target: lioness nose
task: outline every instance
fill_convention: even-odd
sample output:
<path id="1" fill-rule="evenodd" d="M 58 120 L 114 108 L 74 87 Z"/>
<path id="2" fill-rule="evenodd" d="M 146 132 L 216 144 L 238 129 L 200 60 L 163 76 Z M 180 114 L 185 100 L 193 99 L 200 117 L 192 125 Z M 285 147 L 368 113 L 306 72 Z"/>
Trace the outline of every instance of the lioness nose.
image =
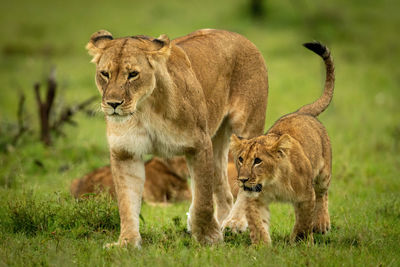
<path id="1" fill-rule="evenodd" d="M 115 109 L 116 108 L 124 102 L 122 101 L 118 102 L 107 102 L 107 104 Z"/>
<path id="2" fill-rule="evenodd" d="M 243 183 L 247 182 L 249 179 L 249 178 L 242 177 L 238 179 Z"/>

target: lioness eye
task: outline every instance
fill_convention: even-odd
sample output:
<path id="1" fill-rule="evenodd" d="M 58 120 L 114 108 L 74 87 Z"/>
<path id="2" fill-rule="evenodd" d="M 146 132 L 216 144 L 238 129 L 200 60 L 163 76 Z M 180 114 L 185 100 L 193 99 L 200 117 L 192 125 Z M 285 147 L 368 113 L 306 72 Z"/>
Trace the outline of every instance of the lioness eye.
<path id="1" fill-rule="evenodd" d="M 259 164 L 263 161 L 261 159 L 257 157 L 257 158 L 254 159 L 254 165 Z"/>
<path id="2" fill-rule="evenodd" d="M 102 71 L 100 72 L 102 76 L 106 77 L 108 80 L 109 76 L 109 73 L 105 71 Z"/>
<path id="3" fill-rule="evenodd" d="M 243 158 L 240 156 L 238 159 L 241 164 L 243 162 Z"/>
<path id="4" fill-rule="evenodd" d="M 128 74 L 128 79 L 131 79 L 137 77 L 139 74 L 139 72 L 135 71 L 133 71 Z"/>

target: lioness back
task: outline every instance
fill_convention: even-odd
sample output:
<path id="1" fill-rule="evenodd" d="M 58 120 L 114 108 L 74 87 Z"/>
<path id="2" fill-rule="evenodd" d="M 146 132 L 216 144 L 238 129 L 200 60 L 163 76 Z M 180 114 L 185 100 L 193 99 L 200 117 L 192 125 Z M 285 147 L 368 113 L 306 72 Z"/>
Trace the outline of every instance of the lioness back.
<path id="1" fill-rule="evenodd" d="M 202 87 L 207 102 L 206 102 L 209 113 L 215 119 L 223 117 L 223 114 L 229 113 L 234 128 L 238 120 L 243 120 L 239 124 L 248 121 L 250 125 L 255 125 L 253 116 L 265 118 L 265 111 L 267 103 L 268 89 L 268 85 L 267 72 L 263 57 L 255 45 L 243 36 L 239 34 L 227 31 L 210 29 L 203 29 L 173 40 L 172 42 L 183 49 L 189 59 L 196 76 Z M 244 93 L 243 90 L 250 87 L 257 89 L 250 93 Z M 211 129 L 215 129 L 214 125 L 211 125 Z M 216 120 L 208 120 L 213 123 Z"/>

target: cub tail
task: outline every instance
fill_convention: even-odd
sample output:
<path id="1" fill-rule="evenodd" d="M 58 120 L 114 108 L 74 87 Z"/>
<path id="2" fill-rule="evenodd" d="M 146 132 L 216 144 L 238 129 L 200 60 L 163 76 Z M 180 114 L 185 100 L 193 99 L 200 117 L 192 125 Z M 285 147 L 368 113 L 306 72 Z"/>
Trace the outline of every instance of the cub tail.
<path id="1" fill-rule="evenodd" d="M 295 113 L 299 113 L 309 115 L 316 117 L 324 111 L 329 105 L 331 101 L 333 96 L 335 76 L 334 71 L 334 64 L 329 49 L 324 45 L 318 42 L 311 42 L 303 44 L 306 48 L 314 52 L 323 58 L 325 64 L 326 70 L 326 77 L 324 90 L 322 95 L 314 102 L 310 104 L 303 106 Z"/>

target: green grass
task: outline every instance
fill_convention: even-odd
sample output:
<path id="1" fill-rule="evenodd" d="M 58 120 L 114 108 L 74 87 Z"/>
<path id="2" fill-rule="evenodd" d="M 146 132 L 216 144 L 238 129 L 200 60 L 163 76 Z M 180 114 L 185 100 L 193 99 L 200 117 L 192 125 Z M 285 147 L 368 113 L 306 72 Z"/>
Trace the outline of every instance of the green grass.
<path id="1" fill-rule="evenodd" d="M 335 266 L 339 265 L 400 266 L 400 140 L 400 70 L 397 65 L 400 58 L 398 30 L 400 26 L 400 2 L 394 0 L 368 1 L 266 1 L 267 18 L 254 22 L 246 12 L 246 0 L 203 1 L 194 3 L 176 1 L 75 1 L 7 1 L 2 6 L 0 44 L 0 78 L 2 85 L 0 92 L 0 266 L 20 266 L 49 265 L 56 266 L 85 265 L 101 266 L 118 265 L 209 266 L 300 265 Z M 119 221 L 116 203 L 106 196 L 76 202 L 69 194 L 68 188 L 72 179 L 109 162 L 104 123 L 101 113 L 91 117 L 81 114 L 77 115 L 78 127 L 64 126 L 66 137 L 55 139 L 54 147 L 46 148 L 38 142 L 36 109 L 32 87 L 34 82 L 43 81 L 51 65 L 55 65 L 60 86 L 58 101 L 61 105 L 78 102 L 98 93 L 94 83 L 94 68 L 84 48 L 91 34 L 104 27 L 116 36 L 143 34 L 157 36 L 166 32 L 172 39 L 200 28 L 219 28 L 239 32 L 254 42 L 263 54 L 269 70 L 270 88 L 266 128 L 282 115 L 316 99 L 321 91 L 324 78 L 323 64 L 318 57 L 301 47 L 301 43 L 317 39 L 331 47 L 336 66 L 336 87 L 333 103 L 320 117 L 330 133 L 333 149 L 333 176 L 330 191 L 330 207 L 332 230 L 325 236 L 317 235 L 313 246 L 305 244 L 290 245 L 287 240 L 295 219 L 290 205 L 274 204 L 271 208 L 271 230 L 273 247 L 251 246 L 248 233 L 237 235 L 226 233 L 224 243 L 213 246 L 200 246 L 186 233 L 185 224 L 189 202 L 163 207 L 143 205 L 141 227 L 143 249 L 103 249 L 103 244 L 117 240 L 119 232 Z M 15 132 L 18 91 L 27 95 L 28 123 L 32 130 L 14 146 L 10 145 L 11 137 Z"/>

